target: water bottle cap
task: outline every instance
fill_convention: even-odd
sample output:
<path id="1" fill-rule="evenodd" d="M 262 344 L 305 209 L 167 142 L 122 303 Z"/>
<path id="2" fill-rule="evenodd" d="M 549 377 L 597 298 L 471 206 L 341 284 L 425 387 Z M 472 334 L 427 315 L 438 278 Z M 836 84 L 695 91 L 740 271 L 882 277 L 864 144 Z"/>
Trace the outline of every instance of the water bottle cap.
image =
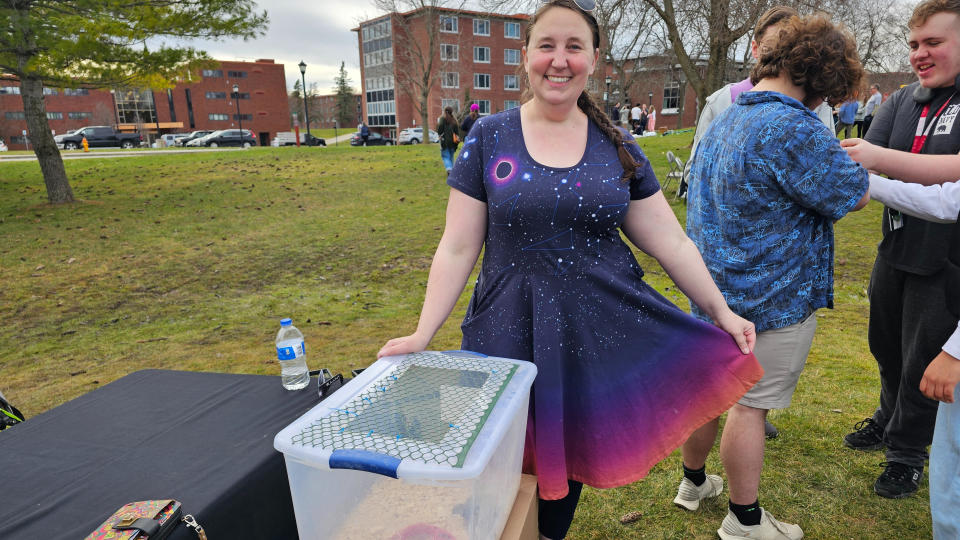
<path id="1" fill-rule="evenodd" d="M 292 320 L 289 318 L 284 318 L 282 319 L 281 320 L 281 326 L 288 326 L 292 324 Z"/>

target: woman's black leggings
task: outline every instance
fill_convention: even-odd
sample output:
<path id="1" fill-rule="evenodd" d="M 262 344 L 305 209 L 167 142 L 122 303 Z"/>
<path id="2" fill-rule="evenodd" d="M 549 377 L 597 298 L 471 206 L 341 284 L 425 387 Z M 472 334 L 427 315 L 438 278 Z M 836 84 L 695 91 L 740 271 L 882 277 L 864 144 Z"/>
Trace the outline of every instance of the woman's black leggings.
<path id="1" fill-rule="evenodd" d="M 580 497 L 583 484 L 579 482 L 568 480 L 569 492 L 567 496 L 558 500 L 538 500 L 538 522 L 540 534 L 552 540 L 561 540 L 565 537 L 570 526 Z"/>

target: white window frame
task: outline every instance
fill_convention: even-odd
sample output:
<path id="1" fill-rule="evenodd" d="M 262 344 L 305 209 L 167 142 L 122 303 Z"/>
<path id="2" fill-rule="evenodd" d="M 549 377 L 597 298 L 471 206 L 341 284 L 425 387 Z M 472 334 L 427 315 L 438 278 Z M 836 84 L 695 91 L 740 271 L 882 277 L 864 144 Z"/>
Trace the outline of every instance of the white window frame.
<path id="1" fill-rule="evenodd" d="M 484 63 L 488 64 L 491 63 L 491 56 L 490 47 L 480 46 L 473 46 L 473 59 L 474 63 Z M 477 59 L 481 56 L 485 56 L 485 59 Z M 478 54 L 482 52 L 484 54 Z"/>
<path id="2" fill-rule="evenodd" d="M 491 24 L 489 19 L 483 19 L 473 18 L 473 35 L 478 36 L 490 36 L 490 28 Z M 485 33 L 483 31 L 485 26 Z"/>
<path id="3" fill-rule="evenodd" d="M 439 28 L 441 33 L 449 33 L 458 34 L 459 32 L 458 16 L 454 15 L 439 15 Z"/>
<path id="4" fill-rule="evenodd" d="M 440 48 L 440 59 L 443 61 L 457 61 L 459 58 L 459 46 L 456 44 L 449 44 L 441 43 Z M 451 51 L 453 54 L 449 54 Z"/>
<path id="5" fill-rule="evenodd" d="M 504 110 L 507 110 L 521 106 L 520 105 L 520 101 L 518 100 L 505 100 L 504 103 Z"/>
<path id="6" fill-rule="evenodd" d="M 662 103 L 661 114 L 675 114 L 679 112 L 680 89 L 680 81 L 671 81 L 664 84 L 663 99 Z M 671 95 L 668 97 L 667 92 L 671 90 L 676 90 L 676 95 Z M 674 100 L 674 107 L 667 107 L 667 104 Z"/>
<path id="7" fill-rule="evenodd" d="M 459 112 L 460 108 L 459 100 L 455 99 L 441 99 L 441 110 L 445 110 L 446 106 L 451 106 L 455 114 Z"/>
<path id="8" fill-rule="evenodd" d="M 476 90 L 491 90 L 491 77 L 489 74 L 481 73 L 475 73 L 473 79 L 473 88 Z M 479 81 L 481 77 L 486 77 L 487 86 L 480 86 Z"/>
<path id="9" fill-rule="evenodd" d="M 441 88 L 459 88 L 459 72 L 441 72 Z M 454 81 L 453 85 L 450 85 L 448 79 L 451 75 Z"/>
<path id="10" fill-rule="evenodd" d="M 519 49 L 504 49 L 504 65 L 520 65 L 522 59 L 521 50 Z M 516 60 L 514 61 L 509 61 L 508 57 L 508 53 L 514 53 Z"/>
<path id="11" fill-rule="evenodd" d="M 504 37 L 514 39 L 521 39 L 521 32 L 520 23 L 514 22 L 504 22 Z M 512 35 L 508 30 L 510 28 L 516 28 L 516 35 Z"/>
<path id="12" fill-rule="evenodd" d="M 519 77 L 515 74 L 504 74 L 504 91 L 520 91 L 519 82 Z M 509 86 L 507 81 L 511 79 L 511 77 L 514 84 L 514 86 Z"/>
<path id="13" fill-rule="evenodd" d="M 491 110 L 490 107 L 490 100 L 474 100 L 478 105 L 479 110 L 478 111 L 479 115 L 489 115 Z"/>

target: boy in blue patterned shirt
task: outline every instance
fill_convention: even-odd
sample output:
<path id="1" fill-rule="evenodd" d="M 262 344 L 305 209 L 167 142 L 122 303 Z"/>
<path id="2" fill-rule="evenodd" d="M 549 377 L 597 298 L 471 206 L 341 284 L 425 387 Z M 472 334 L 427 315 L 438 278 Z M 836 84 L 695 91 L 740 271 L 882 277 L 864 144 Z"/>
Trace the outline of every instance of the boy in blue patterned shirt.
<path id="1" fill-rule="evenodd" d="M 845 153 L 832 133 L 811 111 L 825 99 L 836 104 L 851 97 L 863 75 L 852 36 L 822 16 L 794 17 L 782 23 L 777 46 L 762 54 L 750 77 L 757 84 L 713 122 L 698 147 L 698 158 L 693 167 L 686 228 L 733 311 L 755 323 L 758 334 L 755 353 L 765 371 L 764 377 L 729 412 L 719 449 L 730 484 L 730 509 L 717 534 L 723 539 L 798 539 L 804 536 L 800 526 L 780 522 L 759 506 L 758 495 L 764 448 L 764 422 L 768 409 L 788 407 L 811 345 L 816 323 L 815 310 L 833 305 L 833 222 L 868 203 L 868 173 Z M 718 422 L 714 420 L 695 432 L 683 447 L 684 477 L 678 498 L 684 494 L 684 486 L 699 499 L 720 494 L 723 482 L 715 475 L 706 476 L 703 467 L 716 437 Z"/>

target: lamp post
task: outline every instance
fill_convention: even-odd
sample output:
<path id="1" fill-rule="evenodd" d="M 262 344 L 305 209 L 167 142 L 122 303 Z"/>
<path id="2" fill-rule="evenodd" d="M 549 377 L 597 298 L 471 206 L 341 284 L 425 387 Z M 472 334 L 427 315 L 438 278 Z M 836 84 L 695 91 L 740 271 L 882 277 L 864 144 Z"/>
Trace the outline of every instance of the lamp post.
<path id="1" fill-rule="evenodd" d="M 653 105 L 652 104 L 653 92 L 648 92 L 648 107 Z"/>
<path id="2" fill-rule="evenodd" d="M 242 125 L 242 117 L 240 113 L 239 104 L 240 95 L 239 94 L 239 85 L 234 83 L 233 87 L 234 99 L 235 101 L 240 132 L 241 146 L 243 145 L 243 141 L 244 135 Z"/>
<path id="3" fill-rule="evenodd" d="M 610 88 L 612 79 L 609 75 L 605 77 L 606 91 L 604 95 L 604 104 L 608 115 L 610 114 L 609 99 Z"/>
<path id="4" fill-rule="evenodd" d="M 299 68 L 302 76 L 302 87 L 304 107 L 306 125 L 308 137 L 310 134 L 310 126 L 306 95 L 305 76 L 305 72 L 307 65 L 302 60 L 299 64 Z"/>

